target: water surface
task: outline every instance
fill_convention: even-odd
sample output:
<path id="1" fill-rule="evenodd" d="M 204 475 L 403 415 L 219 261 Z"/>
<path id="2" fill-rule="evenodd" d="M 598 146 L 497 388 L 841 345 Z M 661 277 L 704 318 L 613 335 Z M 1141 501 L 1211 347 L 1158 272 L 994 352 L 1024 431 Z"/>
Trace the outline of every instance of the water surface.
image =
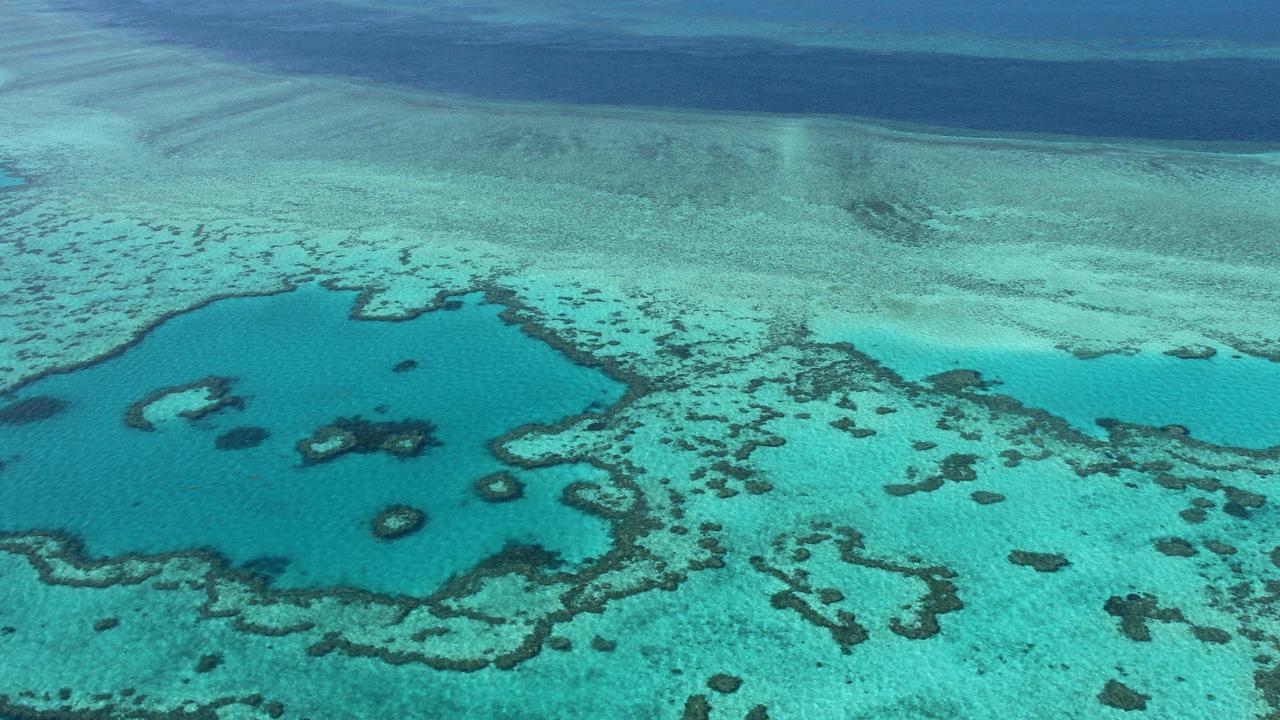
<path id="1" fill-rule="evenodd" d="M 906 334 L 868 328 L 854 333 L 854 345 L 913 380 L 954 369 L 976 370 L 994 384 L 988 391 L 1008 395 L 1064 418 L 1078 430 L 1102 438 L 1107 432 L 1096 421 L 1105 418 L 1154 426 L 1177 424 L 1187 427 L 1195 438 L 1223 445 L 1263 448 L 1280 444 L 1280 363 L 1221 349 L 1210 359 L 1181 359 L 1156 352 L 1114 353 L 1084 360 L 1062 351 L 1042 351 L 994 346 L 962 347 L 932 343 Z"/>
<path id="2" fill-rule="evenodd" d="M 625 34 L 602 27 L 485 24 L 396 11 L 376 6 L 314 2 L 275 5 L 231 0 L 214 4 L 73 1 L 107 22 L 141 29 L 164 40 L 207 48 L 228 57 L 285 72 L 353 76 L 435 91 L 495 99 L 592 105 L 647 106 L 722 111 L 837 114 L 983 131 L 1191 140 L 1264 142 L 1280 140 L 1280 107 L 1256 99 L 1280 96 L 1280 61 L 1236 59 L 1165 61 L 1107 60 L 1047 61 L 920 53 L 797 47 L 765 40 L 727 37 L 679 38 Z M 1064 33 L 1073 25 L 1063 15 Z"/>
<path id="3" fill-rule="evenodd" d="M 68 403 L 66 411 L 40 422 L 0 426 L 0 457 L 6 462 L 0 485 L 0 530 L 58 529 L 82 536 L 93 553 L 161 552 L 210 546 L 238 563 L 282 557 L 290 562 L 278 582 L 289 587 L 346 584 L 382 591 L 421 592 L 513 542 L 542 544 L 572 562 L 603 552 L 608 545 L 604 524 L 558 502 L 559 491 L 569 482 L 597 475 L 590 467 L 516 472 L 526 486 L 525 498 L 504 504 L 484 503 L 472 489 L 473 480 L 504 467 L 489 453 L 487 442 L 526 422 L 547 422 L 615 402 L 623 388 L 599 372 L 575 365 L 556 350 L 496 318 L 500 306 L 482 305 L 471 295 L 460 310 L 432 312 L 408 322 L 360 321 L 347 318 L 355 294 L 309 287 L 277 296 L 225 300 L 167 321 L 122 355 L 69 374 L 48 377 L 25 388 L 19 398 L 50 396 Z M 294 444 L 335 419 L 356 415 L 372 420 L 424 419 L 436 424 L 441 445 L 407 460 L 381 453 L 348 455 L 304 468 Z M 156 389 L 190 382 L 211 375 L 233 377 L 232 392 L 246 401 L 243 409 L 225 408 L 198 421 L 176 420 L 148 433 L 125 425 L 126 407 Z M 398 503 L 419 507 L 430 517 L 422 532 L 390 543 L 372 539 L 369 521 L 385 506 Z M 271 436 L 257 448 L 216 450 L 217 436 L 242 425 L 266 428 Z M 415 359 L 415 369 L 394 373 L 394 365 Z"/>

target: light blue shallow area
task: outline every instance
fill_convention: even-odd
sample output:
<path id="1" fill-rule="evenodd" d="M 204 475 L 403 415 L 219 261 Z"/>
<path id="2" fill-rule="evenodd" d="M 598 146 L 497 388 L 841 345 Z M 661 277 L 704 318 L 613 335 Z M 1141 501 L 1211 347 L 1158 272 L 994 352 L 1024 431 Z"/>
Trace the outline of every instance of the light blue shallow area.
<path id="1" fill-rule="evenodd" d="M 918 338 L 884 330 L 865 330 L 848 339 L 858 348 L 912 380 L 959 368 L 980 371 L 984 380 L 1000 382 L 990 392 L 1012 396 L 1027 405 L 1043 409 L 1067 420 L 1075 429 L 1103 439 L 1107 432 L 1095 422 L 1102 417 L 1155 426 L 1178 424 L 1188 427 L 1193 437 L 1218 444 L 1261 449 L 1280 444 L 1280 364 L 1252 356 L 1239 356 L 1221 348 L 1211 360 L 1187 360 L 1150 352 L 1127 355 L 1112 354 L 1085 360 L 1061 351 L 1036 351 L 1002 347 L 962 348 L 929 343 Z"/>
<path id="2" fill-rule="evenodd" d="M 300 588 L 344 584 L 386 592 L 425 592 L 512 542 L 542 544 L 572 563 L 606 551 L 607 525 L 557 501 L 562 487 L 573 480 L 601 478 L 590 466 L 568 466 L 532 471 L 512 470 L 526 485 L 525 498 L 503 504 L 484 503 L 471 488 L 476 477 L 504 468 L 488 449 L 489 441 L 524 423 L 549 421 L 615 403 L 625 388 L 599 371 L 576 365 L 560 352 L 497 318 L 500 308 L 468 295 L 461 310 L 432 312 L 407 322 L 349 320 L 354 295 L 310 287 L 277 296 L 224 300 L 167 321 L 122 355 L 69 374 L 50 376 L 22 390 L 18 397 L 53 396 L 71 403 L 65 412 L 40 422 L 0 427 L 0 530 L 59 529 L 81 536 L 91 553 L 157 552 L 209 546 L 238 563 L 275 555 L 292 561 L 276 583 Z M 359 414 L 370 420 L 426 419 L 436 424 L 440 446 L 403 461 L 383 453 L 346 455 L 323 464 L 303 468 L 294 443 L 337 418 Z M 233 392 L 247 399 L 243 409 L 227 408 L 196 422 L 181 419 L 148 433 L 124 425 L 126 407 L 158 388 L 191 382 L 208 375 L 235 377 Z M 391 542 L 374 540 L 369 522 L 382 507 L 404 502 L 427 511 L 430 520 L 420 533 Z M 215 437 L 235 426 L 267 427 L 272 435 L 256 449 L 215 450 Z M 417 369 L 396 374 L 391 367 L 405 358 L 418 361 Z"/>

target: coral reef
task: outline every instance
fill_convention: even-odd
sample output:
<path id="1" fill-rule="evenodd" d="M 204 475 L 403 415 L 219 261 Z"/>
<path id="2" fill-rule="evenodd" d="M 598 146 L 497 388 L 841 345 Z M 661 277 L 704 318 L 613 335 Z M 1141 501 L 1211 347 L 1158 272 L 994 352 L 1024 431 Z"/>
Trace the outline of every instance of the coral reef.
<path id="1" fill-rule="evenodd" d="M 393 505 L 382 510 L 374 518 L 371 523 L 373 536 L 382 540 L 392 540 L 402 538 L 415 533 L 422 529 L 427 521 L 427 514 L 419 509 L 404 505 Z"/>
<path id="2" fill-rule="evenodd" d="M 48 419 L 65 411 L 67 406 L 66 402 L 57 398 L 48 396 L 35 396 L 0 406 L 0 425 L 24 425 Z"/>
<path id="3" fill-rule="evenodd" d="M 474 484 L 475 490 L 485 502 L 498 503 L 519 499 L 523 496 L 524 485 L 509 472 L 499 471 L 482 477 L 476 480 Z"/>
<path id="4" fill-rule="evenodd" d="M 247 449 L 259 446 L 270 436 L 270 432 L 265 428 L 253 426 L 240 426 L 227 431 L 219 435 L 215 440 L 215 447 L 220 450 L 236 450 Z"/>
<path id="5" fill-rule="evenodd" d="M 418 455 L 429 447 L 440 446 L 439 441 L 434 437 L 435 425 L 427 421 L 415 419 L 381 422 L 366 420 L 359 416 L 338 418 L 326 425 L 316 429 L 310 437 L 299 441 L 295 447 L 302 456 L 304 465 L 312 465 L 332 460 L 348 453 L 371 453 L 381 451 L 400 458 L 410 458 Z"/>
<path id="6" fill-rule="evenodd" d="M 232 378 L 208 376 L 191 382 L 157 389 L 128 407 L 125 414 L 125 423 L 130 427 L 146 431 L 154 431 L 158 424 L 165 424 L 179 418 L 194 421 L 227 407 L 243 407 L 244 399 L 231 394 Z"/>

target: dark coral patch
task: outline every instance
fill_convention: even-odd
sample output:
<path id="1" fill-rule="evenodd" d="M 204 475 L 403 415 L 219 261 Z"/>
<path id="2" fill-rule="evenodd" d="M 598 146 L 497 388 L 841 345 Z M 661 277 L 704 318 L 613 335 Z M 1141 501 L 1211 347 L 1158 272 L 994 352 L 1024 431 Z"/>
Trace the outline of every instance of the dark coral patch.
<path id="1" fill-rule="evenodd" d="M 1229 501 L 1223 505 L 1223 512 L 1234 517 L 1245 519 L 1249 518 L 1249 512 L 1247 507 L 1235 501 Z"/>
<path id="2" fill-rule="evenodd" d="M 955 482 L 965 482 L 977 479 L 977 473 L 972 466 L 978 459 L 977 455 L 956 453 L 946 456 L 940 463 L 939 471 L 943 478 Z"/>
<path id="3" fill-rule="evenodd" d="M 519 499 L 523 497 L 524 485 L 508 472 L 500 471 L 482 477 L 475 481 L 474 488 L 485 502 L 498 503 Z"/>
<path id="4" fill-rule="evenodd" d="M 1193 345 L 1180 347 L 1166 351 L 1163 354 L 1167 356 L 1183 359 L 1206 360 L 1215 356 L 1217 352 L 1215 348 L 1204 345 Z"/>
<path id="5" fill-rule="evenodd" d="M 711 707 L 705 695 L 698 695 L 687 697 L 681 716 L 682 720 L 709 720 L 711 711 Z"/>
<path id="6" fill-rule="evenodd" d="M 1234 555 L 1238 551 L 1236 547 L 1227 543 L 1215 540 L 1210 540 L 1205 542 L 1205 547 L 1215 554 L 1222 555 Z"/>
<path id="7" fill-rule="evenodd" d="M 270 432 L 264 428 L 253 426 L 240 426 L 232 429 L 218 436 L 215 441 L 215 447 L 220 450 L 237 450 L 253 448 L 258 446 L 270 436 Z"/>
<path id="8" fill-rule="evenodd" d="M 1044 553 L 1019 550 L 1012 550 L 1008 556 L 1008 561 L 1012 564 L 1031 567 L 1038 572 L 1055 572 L 1070 564 L 1069 560 L 1063 555 L 1058 553 Z"/>
<path id="9" fill-rule="evenodd" d="M 1109 355 L 1116 355 L 1129 356 L 1137 354 L 1139 350 L 1135 348 L 1123 347 L 1114 347 L 1110 348 L 1102 347 L 1074 347 L 1064 344 L 1055 345 L 1057 349 L 1069 352 L 1076 358 L 1082 360 L 1091 360 L 1100 358 Z"/>
<path id="10" fill-rule="evenodd" d="M 1256 509 L 1262 507 L 1266 501 L 1266 497 L 1263 495 L 1231 486 L 1224 486 L 1222 489 L 1228 500 L 1228 504 L 1235 503 L 1244 508 L 1251 509 Z"/>
<path id="11" fill-rule="evenodd" d="M 476 571 L 487 574 L 502 574 L 510 572 L 524 573 L 528 571 L 536 571 L 543 568 L 550 569 L 561 567 L 564 563 L 558 551 L 549 550 L 541 545 L 531 544 L 509 543 L 500 552 L 486 559 L 476 566 Z"/>
<path id="12" fill-rule="evenodd" d="M 413 507 L 402 505 L 395 505 L 387 508 L 380 512 L 372 521 L 372 533 L 377 538 L 387 540 L 398 539 L 415 533 L 423 527 L 427 520 L 426 513 Z"/>
<path id="13" fill-rule="evenodd" d="M 846 526 L 832 527 L 830 523 L 812 525 L 814 532 L 803 536 L 790 538 L 793 545 L 788 553 L 787 535 L 780 535 L 773 541 L 773 549 L 781 556 L 775 565 L 759 554 L 747 559 L 754 569 L 784 583 L 788 588 L 771 595 L 771 605 L 776 609 L 793 611 L 810 624 L 827 630 L 844 654 L 868 639 L 869 634 L 852 612 L 839 608 L 830 613 L 809 600 L 814 598 L 824 606 L 830 606 L 844 599 L 845 594 L 836 588 L 814 588 L 808 570 L 799 566 L 813 557 L 808 547 L 830 542 L 836 546 L 841 562 L 914 578 L 925 584 L 928 592 L 903 608 L 914 610 L 914 616 L 905 619 L 898 616 L 889 618 L 889 629 L 897 635 L 914 640 L 927 639 L 941 632 L 938 616 L 964 608 L 950 579 L 956 575 L 944 566 L 923 566 L 918 558 L 909 556 L 906 564 L 870 556 L 864 552 L 861 533 Z"/>
<path id="14" fill-rule="evenodd" d="M 1255 688 L 1259 691 L 1267 705 L 1276 710 L 1280 710 L 1280 667 L 1274 667 L 1268 670 L 1259 669 L 1254 672 L 1253 676 Z"/>
<path id="15" fill-rule="evenodd" d="M 993 387 L 996 383 L 984 380 L 980 372 L 966 369 L 956 369 L 928 376 L 924 380 L 943 392 L 962 392 L 970 389 L 987 390 Z"/>
<path id="16" fill-rule="evenodd" d="M 1217 628 L 1205 626 L 1192 626 L 1192 633 L 1200 641 L 1213 644 L 1224 644 L 1230 641 L 1231 635 L 1227 631 Z"/>
<path id="17" fill-rule="evenodd" d="M 719 673 L 712 676 L 707 682 L 708 687 L 717 692 L 724 694 L 730 694 L 735 692 L 741 687 L 743 680 L 739 677 L 723 673 Z"/>
<path id="18" fill-rule="evenodd" d="M 1006 499 L 1003 494 L 987 491 L 976 491 L 971 494 L 971 498 L 977 503 L 981 505 L 987 505 L 1001 502 Z"/>
<path id="19" fill-rule="evenodd" d="M 973 465 L 980 459 L 978 455 L 955 453 L 945 457 L 938 463 L 938 473 L 930 475 L 919 481 L 884 486 L 885 491 L 894 496 L 905 496 L 918 492 L 931 492 L 942 487 L 945 481 L 958 482 L 969 482 L 977 479 L 978 475 Z M 913 479 L 919 474 L 915 466 L 907 467 L 907 479 Z"/>
<path id="20" fill-rule="evenodd" d="M 265 581 L 271 581 L 285 572 L 291 562 L 289 558 L 281 556 L 261 556 L 245 562 L 241 567 L 247 572 Z"/>
<path id="21" fill-rule="evenodd" d="M 195 671 L 200 674 L 211 672 L 222 664 L 223 656 L 219 653 L 204 654 L 198 660 Z"/>
<path id="22" fill-rule="evenodd" d="M 1146 642 L 1151 640 L 1151 633 L 1147 621 L 1157 621 L 1163 623 L 1187 623 L 1186 618 L 1178 608 L 1161 607 L 1156 596 L 1144 594 L 1131 593 L 1124 596 L 1112 596 L 1104 604 L 1104 609 L 1108 614 L 1120 619 L 1120 630 L 1128 639 L 1138 642 Z"/>
<path id="23" fill-rule="evenodd" d="M 817 591 L 819 600 L 822 604 L 827 605 L 839 602 L 845 599 L 844 593 L 835 588 L 822 588 Z"/>
<path id="24" fill-rule="evenodd" d="M 25 425 L 48 419 L 64 411 L 68 405 L 66 401 L 48 396 L 35 396 L 0 407 L 0 425 Z"/>
<path id="25" fill-rule="evenodd" d="M 1181 518 L 1186 522 L 1192 524 L 1199 524 L 1204 522 L 1208 516 L 1204 509 L 1197 507 L 1192 507 L 1183 510 L 1178 513 Z"/>
<path id="26" fill-rule="evenodd" d="M 1136 691 L 1115 679 L 1108 681 L 1097 698 L 1102 704 L 1125 711 L 1145 710 L 1147 702 L 1152 697 Z"/>
<path id="27" fill-rule="evenodd" d="M 1173 557 L 1189 557 L 1195 555 L 1197 551 L 1189 542 L 1180 538 L 1167 538 L 1155 541 L 1155 548 L 1162 554 Z"/>
<path id="28" fill-rule="evenodd" d="M 860 428 L 856 426 L 856 422 L 852 419 L 847 417 L 843 417 L 829 423 L 830 426 L 847 433 L 853 437 L 859 439 L 867 438 L 876 434 L 876 431 L 868 428 Z"/>
<path id="29" fill-rule="evenodd" d="M 429 421 L 414 419 L 380 422 L 366 420 L 359 416 L 339 418 L 327 425 L 319 428 L 310 437 L 297 442 L 296 449 L 303 455 L 303 465 L 312 465 L 328 461 L 351 452 L 364 454 L 381 451 L 403 458 L 418 456 L 425 448 L 442 444 L 434 437 L 435 425 Z"/>

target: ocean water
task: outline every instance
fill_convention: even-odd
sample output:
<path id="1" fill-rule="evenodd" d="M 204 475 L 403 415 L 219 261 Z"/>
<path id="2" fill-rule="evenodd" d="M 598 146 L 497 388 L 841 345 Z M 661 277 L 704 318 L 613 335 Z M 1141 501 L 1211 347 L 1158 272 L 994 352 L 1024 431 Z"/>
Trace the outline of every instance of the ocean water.
<path id="1" fill-rule="evenodd" d="M 1069 38 L 1094 41 L 1107 38 L 1218 37 L 1259 42 L 1280 40 L 1280 13 L 1274 5 L 1260 0 L 1238 0 L 1214 8 L 1188 3 L 1173 3 L 1161 0 L 1142 0 L 1121 5 L 1095 0 L 1086 0 L 1068 8 L 984 0 L 961 5 L 943 0 L 873 1 L 853 4 L 822 0 L 799 0 L 784 6 L 759 0 L 698 0 L 682 2 L 656 3 L 678 11 L 714 15 L 737 15 L 782 20 L 821 20 L 850 23 L 880 30 L 920 32 L 967 32 L 994 35 L 1012 35 L 1038 39 Z M 569 3 L 575 10 L 584 11 L 596 3 Z"/>
<path id="2" fill-rule="evenodd" d="M 660 0 L 286 0 L 14 0 L 0 4 L 0 157 L 31 183 L 1 174 L 0 232 L 0 718 L 268 720 L 808 720 L 1033 719 L 1274 720 L 1280 717 L 1280 516 L 1275 499 L 1280 463 L 1280 15 L 1263 0 L 1019 3 Z"/>
<path id="3" fill-rule="evenodd" d="M 605 408 L 620 398 L 621 386 L 598 372 L 584 369 L 495 317 L 499 308 L 467 295 L 460 310 L 435 312 L 404 323 L 348 320 L 355 293 L 328 291 L 312 286 L 281 295 L 223 300 L 167 321 L 121 355 L 75 373 L 51 376 L 25 388 L 16 398 L 54 397 L 67 408 L 48 420 L 4 427 L 0 450 L 6 464 L 0 528 L 10 531 L 57 529 L 83 537 L 88 551 L 97 557 L 211 547 L 238 565 L 273 558 L 287 558 L 287 565 L 272 575 L 281 587 L 351 586 L 391 593 L 424 593 L 510 544 L 540 544 L 572 563 L 604 552 L 607 527 L 556 501 L 564 484 L 595 477 L 590 467 L 518 472 L 527 496 L 507 504 L 485 503 L 472 487 L 475 480 L 505 468 L 489 451 L 486 443 L 526 423 L 553 423 L 566 416 Z M 404 460 L 386 453 L 351 454 L 308 467 L 294 445 L 337 418 L 356 416 L 375 421 L 423 419 L 435 424 L 439 445 Z M 148 432 L 125 425 L 127 408 L 156 389 L 181 385 L 210 376 L 233 378 L 230 391 L 245 402 L 194 421 L 179 417 Z M 371 534 L 373 517 L 391 505 L 409 505 L 428 513 L 424 530 L 394 542 L 380 542 Z M 271 434 L 255 448 L 217 449 L 216 437 L 236 427 L 262 427 Z M 397 362 L 415 360 L 413 370 L 393 372 Z"/>
<path id="4" fill-rule="evenodd" d="M 1157 352 L 1115 352 L 1081 359 L 1066 351 L 984 346 L 959 346 L 930 342 L 908 334 L 867 329 L 846 340 L 911 379 L 924 382 L 933 375 L 954 370 L 976 370 L 990 386 L 983 391 L 1011 396 L 1030 406 L 1040 408 L 1068 421 L 1077 430 L 1103 439 L 1108 432 L 1096 421 L 1106 419 L 1151 426 L 1182 425 L 1196 438 L 1220 445 L 1265 448 L 1280 445 L 1280 364 L 1218 348 L 1208 359 L 1184 359 Z"/>
<path id="5" fill-rule="evenodd" d="M 84 5 L 106 21 L 143 30 L 165 40 L 207 48 L 222 56 L 283 71 L 356 77 L 434 91 L 500 100 L 802 114 L 838 114 L 980 131 L 1271 143 L 1280 138 L 1280 118 L 1273 104 L 1254 100 L 1280 94 L 1279 60 L 1216 58 L 1161 62 L 1122 59 L 1059 61 L 797 47 L 761 39 L 668 37 L 615 33 L 597 26 L 519 24 L 498 26 L 404 14 L 375 4 L 314 2 L 269 5 L 231 1 L 209 4 L 134 2 Z M 925 31 L 948 17 L 921 6 L 914 16 L 894 13 L 901 22 Z M 1064 22 L 1036 34 L 1081 34 L 1084 28 Z M 1016 32 L 1029 32 L 1032 24 L 1016 11 L 1007 15 Z M 1268 27 L 1243 13 L 1233 28 Z M 967 20 L 971 28 L 987 19 L 977 12 Z M 1273 15 L 1275 10 L 1257 7 L 1254 14 Z M 821 8 L 811 8 L 810 17 L 822 17 Z"/>

